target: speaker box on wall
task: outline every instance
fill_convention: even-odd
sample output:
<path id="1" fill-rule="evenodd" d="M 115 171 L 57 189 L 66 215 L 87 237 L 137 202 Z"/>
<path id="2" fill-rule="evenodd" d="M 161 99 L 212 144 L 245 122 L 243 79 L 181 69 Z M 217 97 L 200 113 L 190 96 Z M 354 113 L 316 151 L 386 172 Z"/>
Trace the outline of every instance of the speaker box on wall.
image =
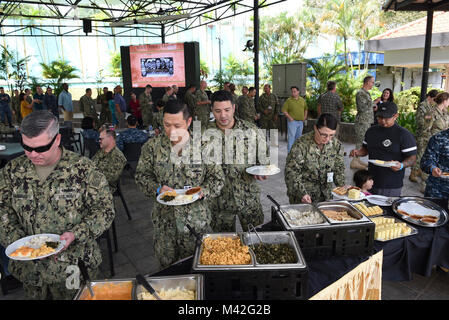
<path id="1" fill-rule="evenodd" d="M 92 31 L 92 21 L 88 19 L 83 19 L 83 29 L 84 33 L 91 33 Z"/>

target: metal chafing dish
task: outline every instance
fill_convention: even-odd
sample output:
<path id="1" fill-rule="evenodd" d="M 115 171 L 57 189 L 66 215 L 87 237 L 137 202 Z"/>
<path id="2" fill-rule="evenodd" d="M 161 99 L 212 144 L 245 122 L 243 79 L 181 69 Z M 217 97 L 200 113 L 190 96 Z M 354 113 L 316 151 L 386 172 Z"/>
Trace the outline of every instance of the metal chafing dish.
<path id="1" fill-rule="evenodd" d="M 319 210 L 314 205 L 310 204 L 295 204 L 293 205 L 287 205 L 279 206 L 277 213 L 280 221 L 284 226 L 285 230 L 300 230 L 306 228 L 320 228 L 324 226 L 328 226 L 330 223 L 328 218 Z M 307 224 L 301 225 L 298 223 L 295 224 L 293 219 L 291 219 L 287 211 L 291 209 L 296 210 L 300 212 L 306 212 L 311 211 L 315 212 L 320 215 L 323 219 L 323 223 L 311 224 Z"/>
<path id="2" fill-rule="evenodd" d="M 124 279 L 102 280 L 95 280 L 91 281 L 91 287 L 95 292 L 95 288 L 103 285 L 114 284 L 118 285 L 123 284 L 128 284 L 128 283 L 132 285 L 132 287 L 130 291 L 130 301 L 132 298 L 132 292 L 134 289 L 136 284 L 135 283 L 135 279 L 129 278 L 131 279 Z M 75 297 L 74 296 L 74 300 L 85 300 L 85 298 L 89 298 L 90 297 L 90 293 L 88 287 L 84 284 L 78 291 Z M 109 299 L 107 300 L 111 300 L 113 299 Z"/>
<path id="3" fill-rule="evenodd" d="M 274 232 L 253 232 L 236 234 L 238 233 L 225 233 L 207 234 L 203 235 L 203 240 L 207 237 L 211 237 L 215 239 L 219 237 L 225 237 L 240 238 L 243 245 L 248 245 L 251 258 L 251 264 L 245 265 L 206 265 L 200 264 L 200 258 L 203 251 L 203 243 L 199 246 L 197 246 L 192 267 L 193 272 L 222 271 L 239 271 L 262 270 L 285 269 L 307 269 L 305 261 L 293 232 L 289 231 L 276 231 Z M 273 244 L 284 243 L 290 244 L 295 252 L 297 259 L 297 263 L 287 264 L 262 264 L 258 263 L 255 255 L 250 245 L 254 245 L 260 242 L 259 237 L 260 237 L 263 243 Z"/>
<path id="4" fill-rule="evenodd" d="M 187 290 L 191 290 L 195 292 L 195 300 L 204 300 L 204 282 L 202 274 L 193 274 L 191 275 L 165 276 L 161 277 L 157 277 L 145 276 L 145 278 L 158 293 L 162 290 L 174 289 L 178 288 Z M 145 289 L 140 285 L 136 285 L 133 289 L 132 296 L 134 300 L 139 300 L 138 295 Z"/>
<path id="5" fill-rule="evenodd" d="M 258 262 L 256 253 L 254 254 L 255 258 L 255 267 L 258 269 L 264 269 L 262 268 L 271 269 L 298 268 L 306 268 L 306 264 L 295 236 L 293 232 L 289 231 L 277 231 L 273 232 L 251 232 L 242 234 L 243 242 L 247 245 L 252 249 L 252 246 L 259 244 L 262 240 L 262 243 L 269 244 L 288 244 L 294 250 L 296 257 L 296 263 L 272 264 L 263 264 Z"/>
<path id="6" fill-rule="evenodd" d="M 322 210 L 345 210 L 352 217 L 357 220 L 344 221 L 340 221 L 332 219 L 328 217 L 328 221 L 332 224 L 349 224 L 365 222 L 370 222 L 369 218 L 368 218 L 360 212 L 347 201 L 331 201 L 327 202 L 322 202 L 317 204 L 317 208 L 321 211 Z"/>

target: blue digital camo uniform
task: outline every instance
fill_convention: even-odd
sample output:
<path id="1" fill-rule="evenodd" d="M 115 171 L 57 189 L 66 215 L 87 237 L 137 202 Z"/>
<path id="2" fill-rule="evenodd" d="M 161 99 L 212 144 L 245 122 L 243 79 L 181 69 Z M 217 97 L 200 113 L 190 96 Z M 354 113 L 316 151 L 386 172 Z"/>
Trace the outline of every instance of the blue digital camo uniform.
<path id="1" fill-rule="evenodd" d="M 117 137 L 116 144 L 118 148 L 122 151 L 124 150 L 124 144 L 127 143 L 145 143 L 149 138 L 148 134 L 147 133 L 136 128 L 129 128 L 120 133 Z"/>
<path id="2" fill-rule="evenodd" d="M 449 130 L 445 130 L 431 137 L 429 141 L 426 149 L 421 159 L 421 170 L 429 175 L 429 176 L 426 182 L 425 197 L 448 198 L 449 194 L 449 179 L 439 178 L 432 176 L 432 170 L 436 167 L 440 168 L 444 172 L 449 172 Z"/>

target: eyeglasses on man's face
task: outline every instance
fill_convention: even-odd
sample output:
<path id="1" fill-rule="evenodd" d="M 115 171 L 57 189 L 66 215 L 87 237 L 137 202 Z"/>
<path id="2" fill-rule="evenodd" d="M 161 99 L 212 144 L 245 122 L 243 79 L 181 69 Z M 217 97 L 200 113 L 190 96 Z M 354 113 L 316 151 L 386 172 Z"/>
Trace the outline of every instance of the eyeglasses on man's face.
<path id="1" fill-rule="evenodd" d="M 53 138 L 49 144 L 43 146 L 35 147 L 31 147 L 23 143 L 23 140 L 21 143 L 22 146 L 25 151 L 30 152 L 30 153 L 34 151 L 37 153 L 42 153 L 46 152 L 51 149 L 52 146 L 58 135 L 57 133 Z"/>

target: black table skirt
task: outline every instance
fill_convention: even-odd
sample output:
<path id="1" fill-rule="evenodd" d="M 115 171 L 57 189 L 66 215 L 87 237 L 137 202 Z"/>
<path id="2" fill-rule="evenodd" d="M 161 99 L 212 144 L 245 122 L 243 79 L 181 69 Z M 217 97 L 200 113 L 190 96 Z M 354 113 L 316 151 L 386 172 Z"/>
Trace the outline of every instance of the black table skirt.
<path id="1" fill-rule="evenodd" d="M 382 276 L 383 280 L 392 281 L 409 281 L 413 279 L 413 273 L 428 277 L 431 275 L 432 267 L 436 265 L 449 268 L 449 228 L 447 224 L 437 228 L 429 228 L 412 225 L 418 230 L 418 234 L 407 237 L 384 242 L 374 241 L 373 254 L 383 250 L 383 265 Z M 351 256 L 347 257 L 337 257 L 308 260 L 306 262 L 308 269 L 308 297 L 311 297 L 336 281 L 349 272 L 361 263 L 367 260 L 369 256 L 362 257 L 358 256 Z M 187 274 L 191 273 L 193 258 L 189 257 L 151 276 L 161 276 Z M 447 201 L 436 199 L 429 199 L 446 209 L 447 207 Z M 271 222 L 260 227 L 264 231 L 269 231 Z M 388 215 L 394 215 L 390 208 L 383 208 L 388 210 Z"/>

